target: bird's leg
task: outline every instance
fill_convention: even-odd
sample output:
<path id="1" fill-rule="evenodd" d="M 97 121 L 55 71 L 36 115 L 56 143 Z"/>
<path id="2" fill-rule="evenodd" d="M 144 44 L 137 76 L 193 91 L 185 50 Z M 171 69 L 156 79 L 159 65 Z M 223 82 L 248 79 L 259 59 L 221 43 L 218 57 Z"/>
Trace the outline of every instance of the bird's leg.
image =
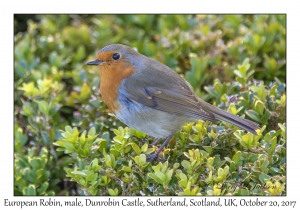
<path id="1" fill-rule="evenodd" d="M 148 147 L 151 148 L 154 146 L 158 145 L 156 144 L 162 139 L 158 138 L 151 144 L 150 143 Z"/>
<path id="2" fill-rule="evenodd" d="M 169 142 L 172 138 L 173 134 L 171 135 L 170 135 L 165 139 L 163 143 L 155 153 L 156 154 L 151 155 L 147 155 L 147 162 L 151 162 L 157 158 L 159 154 L 162 150 Z"/>

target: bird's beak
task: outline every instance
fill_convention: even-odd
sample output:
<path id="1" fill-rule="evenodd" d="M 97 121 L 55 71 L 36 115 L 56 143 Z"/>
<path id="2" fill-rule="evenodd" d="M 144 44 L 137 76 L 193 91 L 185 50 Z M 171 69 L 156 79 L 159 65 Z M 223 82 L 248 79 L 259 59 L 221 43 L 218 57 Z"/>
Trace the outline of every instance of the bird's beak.
<path id="1" fill-rule="evenodd" d="M 92 60 L 86 63 L 88 65 L 100 65 L 102 62 L 98 59 L 94 59 L 96 60 Z"/>

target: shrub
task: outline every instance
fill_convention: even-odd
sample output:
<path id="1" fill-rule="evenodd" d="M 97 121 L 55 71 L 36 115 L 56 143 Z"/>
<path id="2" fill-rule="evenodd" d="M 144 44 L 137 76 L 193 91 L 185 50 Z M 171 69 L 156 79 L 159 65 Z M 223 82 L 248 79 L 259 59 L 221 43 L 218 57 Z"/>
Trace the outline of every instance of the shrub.
<path id="1" fill-rule="evenodd" d="M 35 17 L 39 22 L 28 21 L 28 30 L 24 33 L 15 33 L 14 104 L 14 146 L 14 185 L 15 195 L 286 195 L 285 187 L 286 179 L 286 107 L 285 78 L 286 74 L 285 55 L 286 36 L 285 15 L 39 15 Z M 234 114 L 253 120 L 261 125 L 259 135 L 255 136 L 227 123 L 213 123 L 202 121 L 187 124 L 175 136 L 159 156 L 165 161 L 146 162 L 146 155 L 154 152 L 157 147 L 148 147 L 153 139 L 140 132 L 127 127 L 111 115 L 105 104 L 101 101 L 99 88 L 100 80 L 97 68 L 86 66 L 85 62 L 93 58 L 99 49 L 111 43 L 122 43 L 137 48 L 139 52 L 164 63 L 172 68 L 188 80 L 198 96 L 211 103 Z"/>

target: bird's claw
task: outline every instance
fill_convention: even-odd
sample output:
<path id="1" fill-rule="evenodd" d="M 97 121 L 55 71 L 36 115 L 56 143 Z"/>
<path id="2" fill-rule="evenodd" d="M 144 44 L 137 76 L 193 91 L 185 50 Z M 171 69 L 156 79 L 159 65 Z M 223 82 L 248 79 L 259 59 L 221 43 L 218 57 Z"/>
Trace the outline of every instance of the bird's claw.
<path id="1" fill-rule="evenodd" d="M 156 154 L 151 155 L 147 155 L 146 157 L 146 161 L 149 162 L 153 162 L 158 156 L 158 154 L 154 153 Z"/>

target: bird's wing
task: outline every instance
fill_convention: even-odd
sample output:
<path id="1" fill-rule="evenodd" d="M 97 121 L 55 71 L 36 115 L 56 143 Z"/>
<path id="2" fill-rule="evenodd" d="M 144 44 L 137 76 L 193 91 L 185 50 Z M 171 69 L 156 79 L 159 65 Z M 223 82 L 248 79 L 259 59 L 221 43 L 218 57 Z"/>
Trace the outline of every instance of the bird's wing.
<path id="1" fill-rule="evenodd" d="M 127 94 L 131 100 L 149 107 L 166 112 L 173 113 L 177 115 L 186 116 L 198 119 L 208 120 L 214 122 L 216 120 L 213 114 L 207 112 L 201 107 L 200 100 L 197 98 L 192 90 L 184 88 L 184 87 L 179 85 L 175 85 L 171 88 L 165 89 L 161 87 L 148 87 L 146 86 L 142 88 L 135 89 L 135 91 L 128 91 Z"/>

